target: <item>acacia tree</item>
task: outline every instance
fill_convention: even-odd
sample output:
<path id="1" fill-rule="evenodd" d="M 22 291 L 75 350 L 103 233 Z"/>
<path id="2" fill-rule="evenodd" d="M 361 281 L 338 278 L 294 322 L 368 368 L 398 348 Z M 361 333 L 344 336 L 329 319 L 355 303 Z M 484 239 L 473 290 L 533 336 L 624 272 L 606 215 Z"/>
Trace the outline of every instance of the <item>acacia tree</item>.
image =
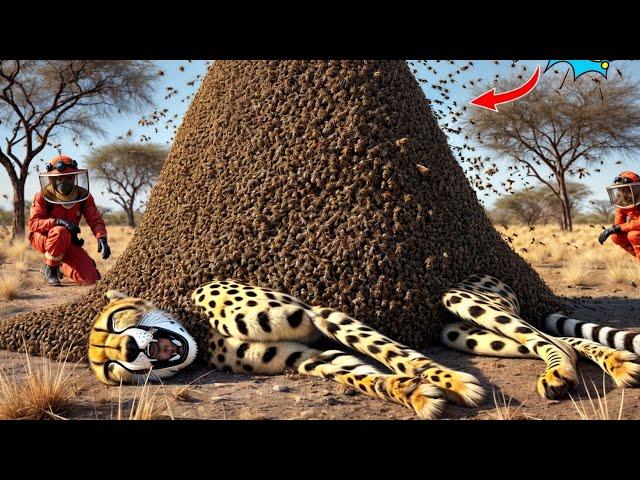
<path id="1" fill-rule="evenodd" d="M 591 213 L 597 216 L 599 222 L 606 223 L 612 223 L 614 216 L 614 208 L 609 201 L 605 200 L 597 199 L 599 200 L 590 201 L 591 209 Z"/>
<path id="2" fill-rule="evenodd" d="M 546 223 L 548 211 L 548 206 L 543 196 L 539 189 L 528 189 L 517 191 L 512 194 L 503 196 L 497 199 L 494 205 L 494 216 L 509 221 L 512 219 L 516 220 L 525 225 L 532 226 L 542 221 Z"/>
<path id="3" fill-rule="evenodd" d="M 493 211 L 494 217 L 509 220 L 514 219 L 529 227 L 541 222 L 545 224 L 551 220 L 556 220 L 562 225 L 563 213 L 563 207 L 556 197 L 544 185 L 520 190 L 511 194 L 500 197 L 495 201 Z M 575 182 L 567 182 L 567 188 L 572 212 L 577 213 L 586 199 L 592 194 L 591 188 L 581 183 Z"/>
<path id="4" fill-rule="evenodd" d="M 133 112 L 138 108 L 151 103 L 150 92 L 156 77 L 154 63 L 147 61 L 105 61 L 77 60 L 65 61 L 43 60 L 0 60 L 0 131 L 6 134 L 4 145 L 0 145 L 0 163 L 7 172 L 13 188 L 13 238 L 24 236 L 25 229 L 24 200 L 25 185 L 31 163 L 63 131 L 70 132 L 78 138 L 83 138 L 89 133 L 104 134 L 100 121 L 111 113 Z"/>
<path id="5" fill-rule="evenodd" d="M 92 149 L 87 162 L 92 175 L 95 179 L 104 183 L 108 192 L 112 195 L 111 199 L 121 207 L 126 214 L 129 226 L 135 227 L 135 221 L 134 217 L 136 202 L 145 191 L 152 187 L 159 174 L 168 152 L 165 148 L 157 144 L 141 144 L 129 142 L 119 142 Z"/>
<path id="6" fill-rule="evenodd" d="M 474 134 L 481 144 L 503 157 L 509 158 L 525 170 L 527 176 L 533 177 L 546 186 L 562 207 L 562 228 L 572 230 L 572 205 L 567 183 L 569 177 L 573 175 L 579 178 L 589 175 L 589 167 L 613 151 L 630 154 L 640 148 L 640 87 L 638 83 L 620 76 L 602 81 L 584 76 L 574 82 L 568 81 L 559 90 L 555 80 L 542 80 L 533 92 L 517 101 L 499 106 L 499 113 L 480 108 L 470 108 L 464 124 L 467 130 Z M 501 92 L 517 87 L 523 80 L 513 78 L 499 87 Z"/>
<path id="7" fill-rule="evenodd" d="M 569 203 L 569 208 L 572 216 L 579 213 L 586 199 L 590 197 L 593 193 L 591 189 L 586 184 L 570 181 L 566 181 L 566 191 Z M 544 187 L 540 187 L 540 192 L 547 207 L 549 217 L 558 222 L 561 228 L 564 226 L 564 207 L 562 203 L 553 192 Z"/>

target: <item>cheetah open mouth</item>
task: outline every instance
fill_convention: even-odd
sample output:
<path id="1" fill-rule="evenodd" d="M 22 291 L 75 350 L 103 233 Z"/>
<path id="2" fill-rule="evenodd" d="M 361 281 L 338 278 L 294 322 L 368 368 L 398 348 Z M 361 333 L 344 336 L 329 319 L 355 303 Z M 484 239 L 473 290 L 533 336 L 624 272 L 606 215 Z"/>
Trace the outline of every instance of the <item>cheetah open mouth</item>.
<path id="1" fill-rule="evenodd" d="M 172 343 L 176 346 L 175 354 L 171 356 L 172 357 L 165 361 L 174 362 L 182 359 L 184 355 L 185 351 L 184 345 L 180 341 L 176 339 L 171 339 Z M 152 340 L 147 346 L 145 352 L 148 357 L 153 360 L 158 360 L 158 356 L 160 352 L 160 349 L 158 345 L 157 340 Z"/>

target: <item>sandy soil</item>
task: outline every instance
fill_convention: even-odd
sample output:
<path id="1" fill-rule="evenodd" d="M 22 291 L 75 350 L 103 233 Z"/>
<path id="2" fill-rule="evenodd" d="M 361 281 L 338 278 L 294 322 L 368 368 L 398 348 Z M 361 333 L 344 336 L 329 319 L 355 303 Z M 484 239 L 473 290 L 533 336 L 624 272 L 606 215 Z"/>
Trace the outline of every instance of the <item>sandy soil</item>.
<path id="1" fill-rule="evenodd" d="M 415 419 L 413 412 L 401 406 L 369 398 L 329 380 L 307 377 L 294 373 L 275 377 L 232 375 L 195 367 L 163 385 L 151 385 L 148 393 L 153 396 L 156 405 L 163 407 L 163 418 L 188 419 Z M 502 391 L 510 405 L 509 414 L 518 419 L 578 419 L 579 415 L 571 399 L 559 401 L 547 401 L 540 398 L 535 391 L 536 376 L 543 368 L 542 361 L 475 357 L 451 351 L 435 345 L 424 348 L 424 353 L 444 364 L 476 375 L 481 381 L 487 392 L 486 400 L 476 409 L 449 405 L 445 413 L 447 419 L 493 419 L 499 416 L 493 396 L 495 391 L 499 405 L 503 406 Z M 556 293 L 568 296 L 575 304 L 574 317 L 618 327 L 639 325 L 640 290 L 632 285 L 619 284 L 582 287 L 567 285 L 560 272 L 562 264 L 535 267 Z M 112 419 L 129 416 L 134 400 L 140 393 L 140 387 L 125 386 L 120 389 L 99 384 L 93 377 L 86 364 L 67 365 L 76 393 L 71 409 L 65 417 L 76 419 Z M 37 269 L 30 269 L 30 285 L 19 300 L 0 303 L 0 321 L 16 314 L 67 301 L 82 294 L 89 288 L 75 286 L 64 278 L 61 289 L 45 286 Z M 603 391 L 603 374 L 596 365 L 581 361 L 579 367 L 592 397 Z M 626 419 L 640 418 L 640 389 L 626 389 L 621 416 Z M 0 351 L 0 366 L 8 373 L 25 371 L 25 354 Z M 607 378 L 604 383 L 610 417 L 617 417 L 623 393 Z M 592 418 L 594 413 L 588 399 L 584 384 L 574 392 L 574 397 Z M 186 395 L 176 395 L 188 383 Z M 29 358 L 34 365 L 43 361 L 38 358 Z"/>

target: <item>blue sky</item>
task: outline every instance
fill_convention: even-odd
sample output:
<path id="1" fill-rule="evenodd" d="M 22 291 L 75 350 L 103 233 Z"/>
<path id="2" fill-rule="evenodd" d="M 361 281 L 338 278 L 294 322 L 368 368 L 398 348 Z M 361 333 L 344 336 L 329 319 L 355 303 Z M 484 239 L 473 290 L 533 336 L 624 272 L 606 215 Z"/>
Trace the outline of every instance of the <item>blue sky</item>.
<path id="1" fill-rule="evenodd" d="M 446 86 L 450 89 L 450 101 L 455 101 L 459 104 L 466 104 L 476 96 L 468 88 L 464 89 L 460 86 L 469 80 L 482 78 L 484 84 L 494 85 L 488 81 L 493 79 L 497 73 L 503 75 L 511 70 L 512 60 L 501 60 L 497 66 L 493 60 L 477 61 L 473 60 L 474 65 L 454 84 Z M 640 158 L 624 158 L 612 153 L 611 158 L 603 158 L 605 164 L 599 167 L 601 171 L 583 179 L 573 178 L 569 179 L 588 184 L 593 192 L 592 200 L 597 199 L 608 200 L 605 187 L 612 183 L 614 177 L 620 172 L 626 170 L 640 170 Z M 434 76 L 425 66 L 416 62 L 414 65 L 418 70 L 417 76 L 430 80 L 434 78 L 442 78 L 444 74 L 459 67 L 465 61 L 456 61 L 457 66 L 448 65 L 446 61 L 435 62 L 429 61 L 438 74 Z M 609 78 L 618 74 L 615 69 L 620 69 L 625 77 L 640 80 L 640 62 L 634 61 L 611 61 L 608 73 Z M 543 73 L 548 62 L 547 60 L 518 60 L 515 70 L 519 71 L 525 65 L 527 69 L 522 82 L 529 78 L 539 64 Z M 553 69 L 558 70 L 557 81 L 560 87 L 565 74 L 570 68 L 568 64 L 560 63 L 543 75 L 547 77 L 553 74 Z M 492 193 L 486 195 L 487 191 L 476 191 L 479 199 L 485 206 L 490 206 L 499 197 Z M 490 179 L 493 185 L 498 185 L 507 178 L 506 173 L 500 172 Z M 458 135 L 449 135 L 449 144 L 459 146 L 462 142 Z M 422 88 L 428 98 L 436 98 L 433 89 L 428 85 Z M 475 154 L 484 156 L 495 157 L 490 151 L 479 149 Z M 488 163 L 494 162 L 503 167 L 510 164 L 505 161 L 499 161 L 493 157 Z M 569 73 L 564 82 L 573 82 L 573 74 Z M 593 73 L 586 73 L 579 81 L 586 77 L 599 75 Z M 621 165 L 614 165 L 617 160 L 623 161 Z M 498 86 L 497 93 L 501 91 Z M 468 108 L 478 108 L 472 106 Z"/>
<path id="2" fill-rule="evenodd" d="M 162 70 L 164 75 L 158 77 L 160 81 L 153 96 L 155 104 L 160 108 L 168 108 L 167 119 L 177 116 L 170 125 L 179 125 L 189 105 L 189 100 L 181 101 L 188 95 L 194 93 L 201 81 L 197 79 L 193 86 L 186 85 L 199 75 L 203 76 L 206 72 L 206 62 L 202 60 L 172 60 L 170 61 L 156 61 L 158 71 Z M 103 126 L 108 133 L 104 138 L 96 137 L 88 139 L 86 143 L 79 143 L 77 148 L 73 143 L 68 135 L 62 135 L 54 143 L 60 143 L 62 152 L 78 160 L 81 166 L 90 149 L 87 142 L 93 142 L 94 147 L 115 141 L 118 136 L 124 135 L 131 129 L 134 133 L 132 139 L 138 141 L 141 135 L 151 136 L 151 142 L 169 146 L 173 133 L 173 128 L 166 129 L 162 122 L 156 134 L 153 127 L 142 127 L 137 124 L 141 117 L 152 112 L 156 106 L 151 106 L 143 112 L 129 115 L 120 115 L 107 122 Z M 9 195 L 9 201 L 0 195 L 0 206 L 6 209 L 11 208 L 12 190 L 8 175 L 4 167 L 0 166 L 0 194 Z M 120 209 L 118 205 L 111 201 L 107 195 L 101 194 L 102 190 L 100 185 L 92 183 L 90 177 L 90 187 L 98 205 L 107 206 L 114 209 Z M 30 173 L 27 182 L 25 192 L 25 199 L 31 200 L 39 188 L 37 174 Z M 56 155 L 57 151 L 47 147 L 38 158 L 46 160 Z M 166 100 L 167 90 L 169 86 L 177 89 L 179 93 Z M 0 129 L 0 144 L 4 145 L 5 141 L 6 131 Z M 33 173 L 33 165 L 40 162 L 34 161 L 31 168 Z M 180 71 L 180 67 L 184 67 L 184 71 Z"/>
<path id="3" fill-rule="evenodd" d="M 198 75 L 203 76 L 206 71 L 206 62 L 202 60 L 172 60 L 155 62 L 160 70 L 164 71 L 154 97 L 157 106 L 169 109 L 167 119 L 177 116 L 170 125 L 179 125 L 191 99 L 184 98 L 195 91 L 199 84 Z M 97 146 L 114 141 L 130 129 L 134 133 L 132 139 L 137 140 L 142 135 L 150 136 L 152 142 L 169 145 L 174 131 L 171 127 L 167 129 L 162 123 L 157 134 L 152 127 L 139 127 L 138 119 L 154 110 L 154 106 L 140 113 L 115 117 L 104 125 L 109 134 L 103 138 L 92 138 L 93 144 Z M 474 96 L 471 90 L 462 88 L 460 85 L 472 79 L 491 79 L 498 73 L 507 73 L 510 69 L 510 60 L 501 61 L 499 65 L 495 65 L 493 61 L 474 61 L 474 65 L 458 78 L 455 84 L 446 86 L 450 89 L 449 102 L 456 101 L 459 105 L 468 103 Z M 612 158 L 601 168 L 601 172 L 579 181 L 588 183 L 594 192 L 594 198 L 606 199 L 605 186 L 609 184 L 618 172 L 627 169 L 636 170 L 640 169 L 640 161 L 636 159 L 628 159 L 620 158 L 622 165 L 615 165 L 616 158 Z M 438 72 L 435 74 L 422 64 L 414 64 L 418 71 L 417 75 L 430 81 L 440 79 L 445 74 L 456 69 L 456 65 L 452 66 L 445 61 L 435 62 L 427 62 Z M 62 145 L 62 151 L 82 162 L 90 150 L 87 144 L 81 143 L 75 147 L 68 136 L 61 136 L 56 141 Z M 624 75 L 640 80 L 640 62 L 624 61 L 612 61 L 608 75 L 615 75 L 615 68 L 621 68 Z M 117 205 L 106 196 L 98 184 L 92 184 L 91 189 L 98 204 L 116 209 Z M 11 186 L 6 171 L 0 166 L 0 194 L 5 194 L 11 199 L 12 193 Z M 25 198 L 31 199 L 38 189 L 37 175 L 31 173 L 27 181 Z M 537 65 L 546 66 L 547 60 L 525 61 L 519 60 L 516 69 L 527 67 L 526 79 Z M 478 193 L 478 199 L 489 207 L 497 197 L 494 193 L 485 196 L 486 190 Z M 430 83 L 422 86 L 428 98 L 438 98 L 436 90 L 432 89 Z M 169 85 L 175 88 L 180 92 L 168 100 L 164 100 Z M 47 159 L 55 155 L 57 151 L 47 148 L 39 158 Z M 498 185 L 507 177 L 500 173 L 491 179 L 494 185 Z M 0 207 L 10 208 L 10 201 L 0 195 Z M 461 141 L 457 136 L 453 135 L 448 138 L 451 145 L 460 145 Z M 560 64 L 557 69 L 563 73 L 570 68 L 566 64 Z M 0 141 L 4 143 L 5 132 L 0 129 Z M 491 156 L 491 152 L 482 152 L 483 156 Z M 186 85 L 192 80 L 196 80 L 193 86 Z M 573 81 L 570 74 L 565 81 Z M 465 61 L 456 61 L 457 66 Z"/>

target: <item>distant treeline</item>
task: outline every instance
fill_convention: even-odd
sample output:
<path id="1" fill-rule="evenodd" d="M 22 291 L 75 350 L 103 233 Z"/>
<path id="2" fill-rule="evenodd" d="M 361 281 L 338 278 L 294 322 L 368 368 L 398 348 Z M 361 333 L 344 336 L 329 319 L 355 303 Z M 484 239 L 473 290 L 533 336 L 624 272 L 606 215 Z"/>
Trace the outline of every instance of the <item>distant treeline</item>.
<path id="1" fill-rule="evenodd" d="M 107 225 L 115 225 L 120 226 L 128 224 L 127 214 L 123 210 L 113 211 L 107 207 L 98 206 L 98 209 Z M 13 210 L 0 207 L 0 225 L 5 226 L 11 226 L 13 222 Z M 142 217 L 143 212 L 139 211 L 134 211 L 134 217 L 137 225 Z M 25 202 L 25 218 L 28 219 L 31 202 Z M 80 224 L 86 224 L 84 217 Z"/>

